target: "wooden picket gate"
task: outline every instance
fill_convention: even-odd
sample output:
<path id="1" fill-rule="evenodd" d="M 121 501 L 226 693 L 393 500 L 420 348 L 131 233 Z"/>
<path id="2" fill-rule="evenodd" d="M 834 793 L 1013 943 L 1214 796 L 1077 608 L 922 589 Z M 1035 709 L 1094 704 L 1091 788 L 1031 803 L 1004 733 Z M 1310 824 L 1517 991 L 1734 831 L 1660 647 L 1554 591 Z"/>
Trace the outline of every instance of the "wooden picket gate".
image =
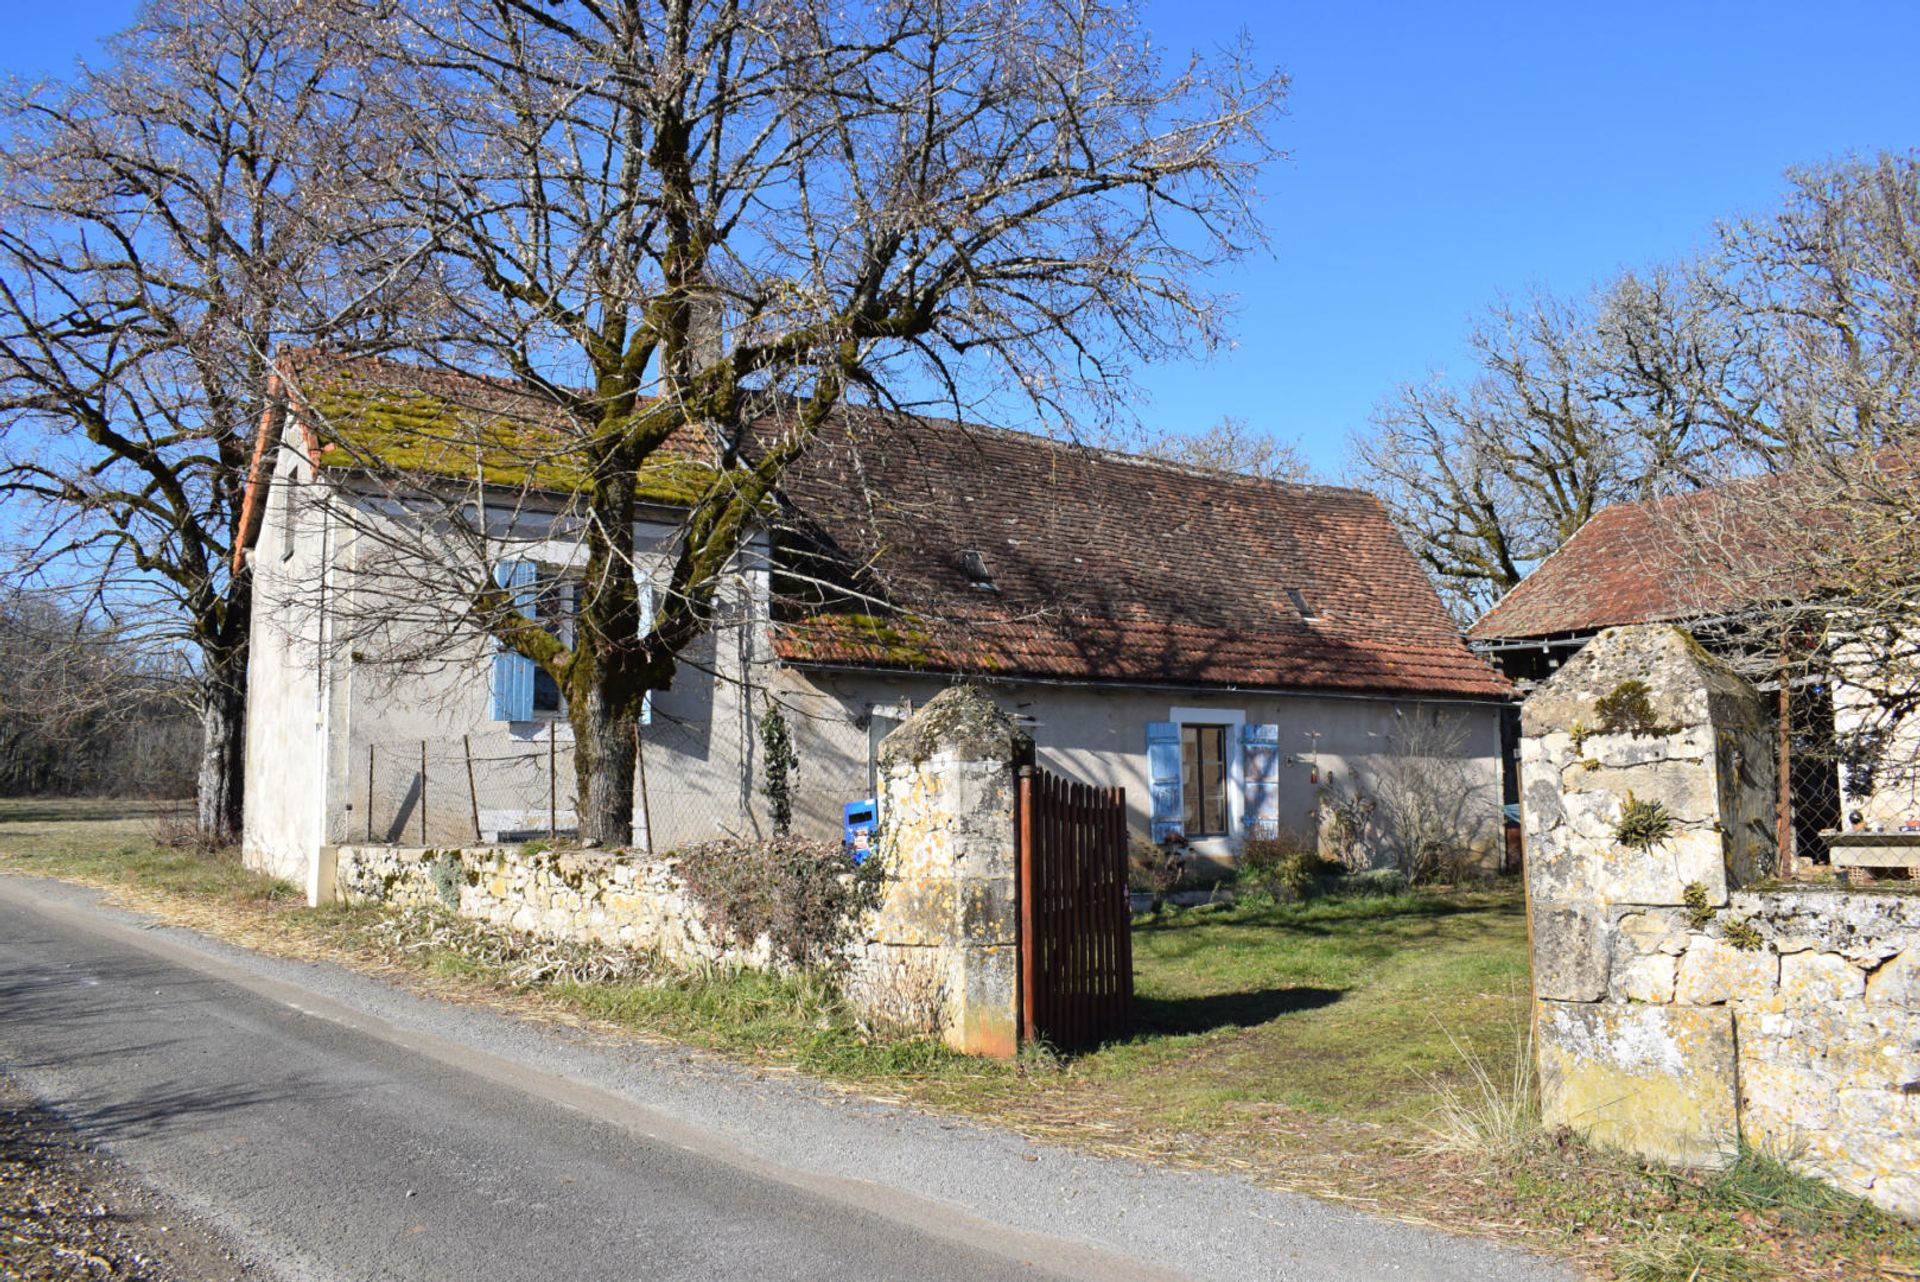
<path id="1" fill-rule="evenodd" d="M 1021 981 L 1021 1037 L 1028 1042 L 1043 1041 L 1061 1050 L 1082 1049 L 1125 1032 L 1130 1022 L 1133 978 L 1126 852 L 1127 840 L 1124 789 L 1095 789 L 1028 766 L 1019 779 L 1019 898 Z"/>

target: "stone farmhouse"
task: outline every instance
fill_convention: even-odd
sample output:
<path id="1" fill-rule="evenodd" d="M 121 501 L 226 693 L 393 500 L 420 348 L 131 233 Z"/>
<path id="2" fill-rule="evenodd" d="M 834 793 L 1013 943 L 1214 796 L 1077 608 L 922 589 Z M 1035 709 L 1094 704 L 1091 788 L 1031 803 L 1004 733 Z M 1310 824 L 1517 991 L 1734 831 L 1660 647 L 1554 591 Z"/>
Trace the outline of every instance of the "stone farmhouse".
<path id="1" fill-rule="evenodd" d="M 740 551 L 711 634 L 683 656 L 671 688 L 654 693 L 642 737 L 637 825 L 648 848 L 767 830 L 758 723 L 770 706 L 784 711 L 797 760 L 794 828 L 823 837 L 839 833 L 846 804 L 873 796 L 879 741 L 913 709 L 955 682 L 977 682 L 1034 737 L 1040 764 L 1088 784 L 1125 787 L 1130 825 L 1141 837 L 1185 839 L 1196 855 L 1229 862 L 1247 836 L 1312 830 L 1327 790 L 1365 796 L 1387 757 L 1437 727 L 1469 787 L 1477 835 L 1490 858 L 1499 847 L 1499 760 L 1510 684 L 1468 648 L 1377 500 L 1357 490 L 1229 476 L 994 428 L 849 410 L 788 477 L 776 510 Z M 513 587 L 557 631 L 567 628 L 568 574 L 580 561 L 563 462 L 508 465 L 471 442 L 539 432 L 554 409 L 497 381 L 384 361 L 293 353 L 279 360 L 251 480 L 242 550 L 255 574 L 255 638 L 250 681 L 245 852 L 253 865 L 311 882 L 330 847 L 369 840 L 419 845 L 512 840 L 570 826 L 569 728 L 552 683 L 478 633 L 435 632 L 466 580 L 421 558 L 431 521 L 382 465 L 403 461 L 417 486 L 447 485 L 485 538 L 467 578 Z M 677 443 L 656 477 L 643 477 L 636 537 L 643 588 L 664 574 L 685 511 L 687 470 L 715 465 L 698 440 Z"/>

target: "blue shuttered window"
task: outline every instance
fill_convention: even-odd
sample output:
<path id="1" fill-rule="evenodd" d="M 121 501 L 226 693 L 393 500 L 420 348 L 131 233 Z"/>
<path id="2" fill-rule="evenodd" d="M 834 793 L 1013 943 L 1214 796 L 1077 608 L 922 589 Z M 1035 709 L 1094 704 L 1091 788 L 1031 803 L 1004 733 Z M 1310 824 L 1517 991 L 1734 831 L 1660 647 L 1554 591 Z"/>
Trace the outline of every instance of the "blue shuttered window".
<path id="1" fill-rule="evenodd" d="M 1152 800 L 1152 840 L 1157 843 L 1184 834 L 1184 808 L 1182 792 L 1182 762 L 1179 726 L 1174 722 L 1149 723 L 1146 729 L 1149 792 Z"/>
<path id="2" fill-rule="evenodd" d="M 1277 724 L 1249 725 L 1242 726 L 1243 806 L 1243 824 L 1247 838 L 1273 838 L 1279 835 L 1279 773 L 1280 769 L 1279 728 Z"/>
<path id="3" fill-rule="evenodd" d="M 531 660 L 496 643 L 491 672 L 491 719 L 495 721 L 530 721 L 533 716 L 535 666 Z M 538 567 L 530 561 L 506 561 L 496 565 L 494 575 L 497 585 L 514 592 L 516 603 L 522 613 L 531 613 L 534 605 L 534 587 L 538 574 Z"/>

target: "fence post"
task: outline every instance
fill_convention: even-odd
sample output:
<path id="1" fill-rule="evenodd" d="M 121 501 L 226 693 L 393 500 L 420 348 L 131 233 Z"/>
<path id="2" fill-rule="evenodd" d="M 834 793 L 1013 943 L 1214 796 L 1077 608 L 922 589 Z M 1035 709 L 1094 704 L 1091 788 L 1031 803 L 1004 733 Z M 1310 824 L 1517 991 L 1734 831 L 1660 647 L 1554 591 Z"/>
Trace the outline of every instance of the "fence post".
<path id="1" fill-rule="evenodd" d="M 637 718 L 634 723 L 634 738 L 642 818 L 645 834 L 645 852 L 650 856 L 654 853 L 654 847 L 644 757 L 644 739 L 640 722 Z"/>
<path id="2" fill-rule="evenodd" d="M 549 725 L 549 840 L 557 838 L 557 778 L 556 757 L 557 723 L 550 720 Z"/>
<path id="3" fill-rule="evenodd" d="M 420 790 L 419 795 L 420 817 L 420 837 L 422 847 L 428 845 L 428 790 L 427 767 L 427 741 L 423 739 L 420 744 Z"/>
<path id="4" fill-rule="evenodd" d="M 375 760 L 376 744 L 369 743 L 368 750 L 367 787 L 365 829 L 365 841 L 371 845 L 373 839 L 375 770 Z"/>
<path id="5" fill-rule="evenodd" d="M 466 772 L 469 785 L 470 813 L 474 829 L 474 838 L 477 843 L 483 840 L 477 803 L 477 793 L 471 752 L 470 735 L 462 734 Z"/>

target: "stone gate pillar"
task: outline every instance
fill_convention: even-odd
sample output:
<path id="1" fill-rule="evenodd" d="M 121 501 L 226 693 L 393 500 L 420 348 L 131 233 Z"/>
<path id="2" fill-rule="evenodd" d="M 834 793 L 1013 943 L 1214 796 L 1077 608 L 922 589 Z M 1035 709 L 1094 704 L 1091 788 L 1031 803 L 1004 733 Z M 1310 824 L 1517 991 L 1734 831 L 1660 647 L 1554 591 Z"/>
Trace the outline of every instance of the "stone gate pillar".
<path id="1" fill-rule="evenodd" d="M 1017 780 L 1019 769 L 1033 761 L 1033 740 L 982 692 L 970 686 L 941 692 L 882 741 L 878 760 L 881 815 L 878 854 L 888 875 L 883 900 L 868 922 L 865 947 L 855 962 L 851 993 L 872 1015 L 894 1023 L 936 1032 L 952 1047 L 970 1053 L 1010 1057 L 1018 1045 Z"/>
<path id="2" fill-rule="evenodd" d="M 1731 892 L 1773 867 L 1774 750 L 1767 707 L 1749 684 L 1675 627 L 1647 625 L 1605 631 L 1524 702 L 1521 781 L 1541 1098 L 1545 1123 L 1579 1128 L 1603 1143 L 1684 1164 L 1718 1164 L 1735 1150 L 1739 1125 L 1733 1015 L 1726 1005 L 1674 1004 L 1680 956 L 1688 952 L 1690 933 L 1727 903 Z"/>

